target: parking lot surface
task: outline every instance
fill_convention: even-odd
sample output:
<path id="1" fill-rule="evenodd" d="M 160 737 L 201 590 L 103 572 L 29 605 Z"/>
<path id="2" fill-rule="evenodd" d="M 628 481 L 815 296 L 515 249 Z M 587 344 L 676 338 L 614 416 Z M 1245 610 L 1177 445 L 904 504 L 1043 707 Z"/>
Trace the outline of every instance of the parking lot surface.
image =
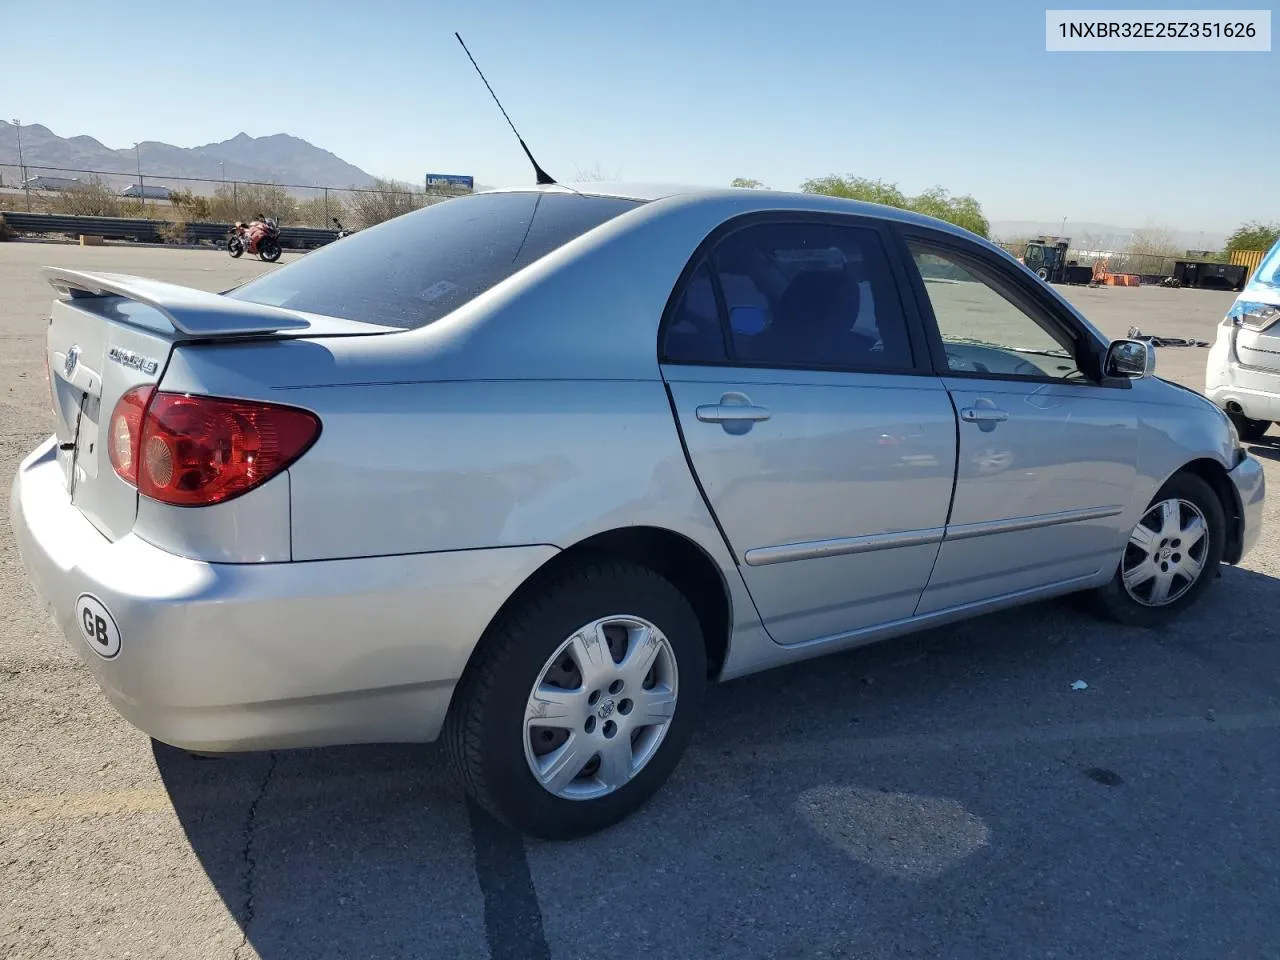
<path id="1" fill-rule="evenodd" d="M 28 588 L 7 523 L 0 525 L 0 957 L 15 958 L 637 957 L 1176 957 L 1280 957 L 1280 775 L 1275 744 L 1280 733 L 1280 558 L 1276 541 L 1280 446 L 1273 436 L 1256 447 L 1272 490 L 1263 542 L 1240 568 L 1229 568 L 1193 613 L 1161 634 L 1103 624 L 1070 601 L 1043 604 L 743 679 L 711 690 L 703 726 L 672 781 L 642 813 L 611 831 L 571 844 L 524 842 L 466 805 L 435 745 L 349 748 L 203 759 L 152 742 L 115 715 Z M 270 267 L 212 252 L 0 243 L 0 470 L 5 498 L 18 461 L 52 429 L 40 355 L 51 292 L 37 274 L 42 264 L 136 273 L 217 291 Z M 1120 337 L 1134 324 L 1146 333 L 1209 340 L 1232 295 L 1193 290 L 1061 288 L 1105 333 Z M 1161 348 L 1157 372 L 1195 388 L 1203 386 L 1204 348 Z"/>

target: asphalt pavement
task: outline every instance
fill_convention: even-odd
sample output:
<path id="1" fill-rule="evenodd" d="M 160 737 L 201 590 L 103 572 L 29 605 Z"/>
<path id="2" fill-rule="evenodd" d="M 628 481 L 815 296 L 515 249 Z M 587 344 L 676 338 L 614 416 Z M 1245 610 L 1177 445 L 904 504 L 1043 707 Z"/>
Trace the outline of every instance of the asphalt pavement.
<path id="1" fill-rule="evenodd" d="M 1280 774 L 1275 743 L 1280 732 L 1280 554 L 1274 534 L 1280 502 L 1280 439 L 1256 445 L 1273 492 L 1263 541 L 1240 568 L 1229 568 L 1191 615 L 1159 634 L 1101 623 L 1070 600 L 1046 603 L 746 678 L 711 690 L 704 725 L 671 782 L 641 814 L 608 832 L 574 843 L 525 842 L 467 805 L 436 746 L 376 746 L 201 759 L 153 742 L 116 716 L 29 589 L 7 524 L 0 524 L 0 956 L 10 958 L 546 958 L 657 957 L 1204 958 L 1280 956 Z M 5 500 L 16 463 L 51 430 L 40 350 L 51 292 L 36 273 L 42 263 L 137 273 L 218 291 L 268 266 L 214 252 L 0 243 L 0 470 Z M 1142 332 L 1210 340 L 1231 295 L 1192 290 L 1062 288 L 1109 335 Z M 1157 371 L 1198 389 L 1203 385 L 1204 348 L 1161 348 Z"/>

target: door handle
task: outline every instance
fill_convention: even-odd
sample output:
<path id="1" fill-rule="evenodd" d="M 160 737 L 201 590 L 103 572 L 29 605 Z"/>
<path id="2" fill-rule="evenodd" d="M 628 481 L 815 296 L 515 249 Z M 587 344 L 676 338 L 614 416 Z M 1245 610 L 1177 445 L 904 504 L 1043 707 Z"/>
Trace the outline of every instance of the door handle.
<path id="1" fill-rule="evenodd" d="M 960 410 L 960 416 L 963 421 L 973 423 L 996 423 L 1008 420 L 1008 412 L 992 407 L 967 407 Z"/>
<path id="2" fill-rule="evenodd" d="M 771 417 L 770 411 L 765 408 L 748 404 L 723 404 L 699 405 L 696 409 L 696 416 L 699 421 L 707 423 L 748 423 L 765 421 Z"/>

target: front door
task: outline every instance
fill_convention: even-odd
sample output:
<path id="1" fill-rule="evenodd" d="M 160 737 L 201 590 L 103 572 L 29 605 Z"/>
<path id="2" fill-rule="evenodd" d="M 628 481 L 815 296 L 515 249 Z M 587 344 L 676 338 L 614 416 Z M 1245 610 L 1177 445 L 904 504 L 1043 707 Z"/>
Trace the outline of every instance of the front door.
<path id="1" fill-rule="evenodd" d="M 777 643 L 789 644 L 821 639 L 911 615 L 929 578 L 946 522 L 955 465 L 955 418 L 944 384 L 929 372 L 921 328 L 910 329 L 899 292 L 906 278 L 901 265 L 891 266 L 882 229 L 850 217 L 793 222 L 776 216 L 744 220 L 701 251 L 664 324 L 663 371 L 691 465 L 737 561 L 765 627 Z"/>
<path id="2" fill-rule="evenodd" d="M 1118 561 L 1125 537 L 1116 529 L 1116 518 L 1129 503 L 1137 478 L 1137 418 L 1127 390 L 1098 383 L 1082 366 L 1084 332 L 1026 286 L 1034 281 L 958 245 L 916 237 L 907 241 L 918 275 L 912 279 L 936 325 L 935 355 L 958 416 L 959 451 L 954 499 L 937 563 L 917 611 L 922 614 L 1092 576 Z"/>

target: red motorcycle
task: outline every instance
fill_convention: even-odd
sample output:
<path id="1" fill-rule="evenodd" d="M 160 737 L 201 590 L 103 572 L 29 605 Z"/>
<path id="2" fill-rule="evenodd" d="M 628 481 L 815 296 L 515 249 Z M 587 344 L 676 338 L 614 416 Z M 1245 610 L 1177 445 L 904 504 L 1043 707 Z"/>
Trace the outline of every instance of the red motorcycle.
<path id="1" fill-rule="evenodd" d="M 248 224 L 236 220 L 228 236 L 228 250 L 232 258 L 237 258 L 246 252 L 258 255 L 263 261 L 274 262 L 281 256 L 280 230 L 276 219 L 259 216 Z"/>

